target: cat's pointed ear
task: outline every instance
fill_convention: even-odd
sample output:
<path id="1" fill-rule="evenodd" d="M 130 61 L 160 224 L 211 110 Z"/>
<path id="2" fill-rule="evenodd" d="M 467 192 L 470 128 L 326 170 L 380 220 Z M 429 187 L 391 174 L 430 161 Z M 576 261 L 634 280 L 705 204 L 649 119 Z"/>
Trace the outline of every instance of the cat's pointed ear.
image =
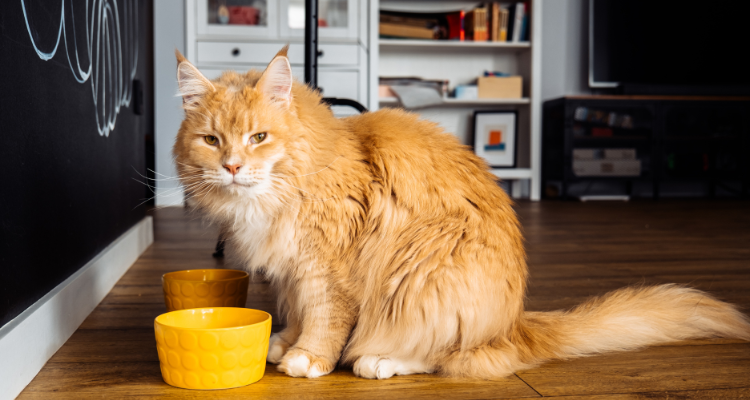
<path id="1" fill-rule="evenodd" d="M 280 103 L 287 107 L 291 105 L 292 96 L 291 92 L 292 86 L 292 76 L 291 67 L 287 56 L 288 44 L 278 52 L 266 69 L 255 87 L 269 99 L 274 102 Z"/>
<path id="2" fill-rule="evenodd" d="M 177 50 L 176 55 L 178 64 L 177 71 L 177 77 L 180 95 L 182 95 L 183 101 L 183 108 L 188 109 L 193 109 L 201 98 L 208 93 L 216 90 L 211 82 Z"/>

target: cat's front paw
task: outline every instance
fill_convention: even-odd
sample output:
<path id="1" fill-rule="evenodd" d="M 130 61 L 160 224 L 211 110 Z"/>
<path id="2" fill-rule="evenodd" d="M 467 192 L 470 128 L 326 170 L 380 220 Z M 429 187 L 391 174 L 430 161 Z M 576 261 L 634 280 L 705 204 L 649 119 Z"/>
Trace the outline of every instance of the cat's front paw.
<path id="1" fill-rule="evenodd" d="M 359 358 L 353 365 L 353 371 L 356 376 L 369 379 L 387 379 L 393 376 L 396 372 L 396 364 L 390 359 L 371 355 L 367 355 Z"/>
<path id="2" fill-rule="evenodd" d="M 403 375 L 427 373 L 431 373 L 435 371 L 435 367 L 420 360 L 406 359 L 402 359 L 390 357 L 383 357 L 375 355 L 366 355 L 359 358 L 353 365 L 353 371 L 355 375 L 363 378 L 374 379 L 387 379 L 395 375 Z"/>
<path id="3" fill-rule="evenodd" d="M 299 377 L 316 378 L 330 373 L 334 369 L 335 364 L 321 357 L 315 356 L 306 351 L 298 349 L 290 349 L 283 357 L 277 369 L 293 377 Z"/>
<path id="4" fill-rule="evenodd" d="M 269 343 L 269 349 L 267 357 L 267 362 L 274 364 L 279 364 L 290 346 L 290 344 L 280 337 L 279 333 L 276 333 L 270 336 Z"/>

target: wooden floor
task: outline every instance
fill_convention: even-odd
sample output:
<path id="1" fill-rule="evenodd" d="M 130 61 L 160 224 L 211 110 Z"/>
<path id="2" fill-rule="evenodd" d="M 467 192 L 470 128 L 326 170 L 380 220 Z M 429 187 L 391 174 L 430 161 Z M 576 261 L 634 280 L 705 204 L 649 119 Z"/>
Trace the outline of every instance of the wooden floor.
<path id="1" fill-rule="evenodd" d="M 98 398 L 318 398 L 367 399 L 419 398 L 482 399 L 550 397 L 611 399 L 640 398 L 721 398 L 750 397 L 750 343 L 732 340 L 701 340 L 648 348 L 641 351 L 554 362 L 495 381 L 448 379 L 427 375 L 396 377 L 382 382 L 355 378 L 350 370 L 342 369 L 316 380 L 286 377 L 269 365 L 264 379 L 244 388 L 216 391 L 192 391 L 169 386 L 161 380 L 153 330 L 153 318 L 165 311 L 160 280 L 162 273 L 184 269 L 221 267 L 210 255 L 217 234 L 177 208 L 155 211 L 155 242 L 20 395 L 20 399 L 47 398 L 79 399 Z M 571 307 L 588 297 L 630 284 L 678 282 L 690 284 L 750 310 L 750 202 L 662 201 L 658 202 L 608 203 L 545 202 L 519 204 L 516 208 L 525 230 L 531 275 L 528 309 L 549 310 Z M 266 310 L 275 315 L 273 295 L 265 282 L 252 282 L 247 307 Z"/>

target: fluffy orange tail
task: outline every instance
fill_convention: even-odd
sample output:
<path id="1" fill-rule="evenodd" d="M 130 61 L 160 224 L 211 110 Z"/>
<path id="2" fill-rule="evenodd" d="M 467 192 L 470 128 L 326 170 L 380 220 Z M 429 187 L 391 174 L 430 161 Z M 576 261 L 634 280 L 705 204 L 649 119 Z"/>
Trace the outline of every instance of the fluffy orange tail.
<path id="1" fill-rule="evenodd" d="M 526 312 L 511 336 L 470 351 L 457 352 L 448 357 L 441 369 L 443 373 L 455 376 L 500 377 L 521 369 L 529 368 L 547 360 L 585 356 L 604 352 L 631 350 L 650 345 L 688 339 L 720 337 L 750 340 L 750 320 L 732 305 L 718 300 L 699 290 L 673 284 L 641 288 L 624 288 L 590 300 L 569 311 L 539 312 Z"/>

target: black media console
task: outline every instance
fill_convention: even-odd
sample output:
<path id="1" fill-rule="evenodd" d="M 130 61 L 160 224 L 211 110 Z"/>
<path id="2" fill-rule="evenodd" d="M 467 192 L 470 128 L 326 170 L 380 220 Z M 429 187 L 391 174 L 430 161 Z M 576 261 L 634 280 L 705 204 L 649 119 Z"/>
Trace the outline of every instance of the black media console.
<path id="1" fill-rule="evenodd" d="M 545 102 L 543 108 L 542 169 L 542 189 L 544 198 L 559 198 L 595 194 L 607 194 L 609 190 L 634 197 L 642 196 L 657 198 L 661 196 L 747 197 L 750 184 L 750 97 L 664 96 L 570 96 Z M 592 193 L 592 186 L 597 187 L 599 192 Z"/>

